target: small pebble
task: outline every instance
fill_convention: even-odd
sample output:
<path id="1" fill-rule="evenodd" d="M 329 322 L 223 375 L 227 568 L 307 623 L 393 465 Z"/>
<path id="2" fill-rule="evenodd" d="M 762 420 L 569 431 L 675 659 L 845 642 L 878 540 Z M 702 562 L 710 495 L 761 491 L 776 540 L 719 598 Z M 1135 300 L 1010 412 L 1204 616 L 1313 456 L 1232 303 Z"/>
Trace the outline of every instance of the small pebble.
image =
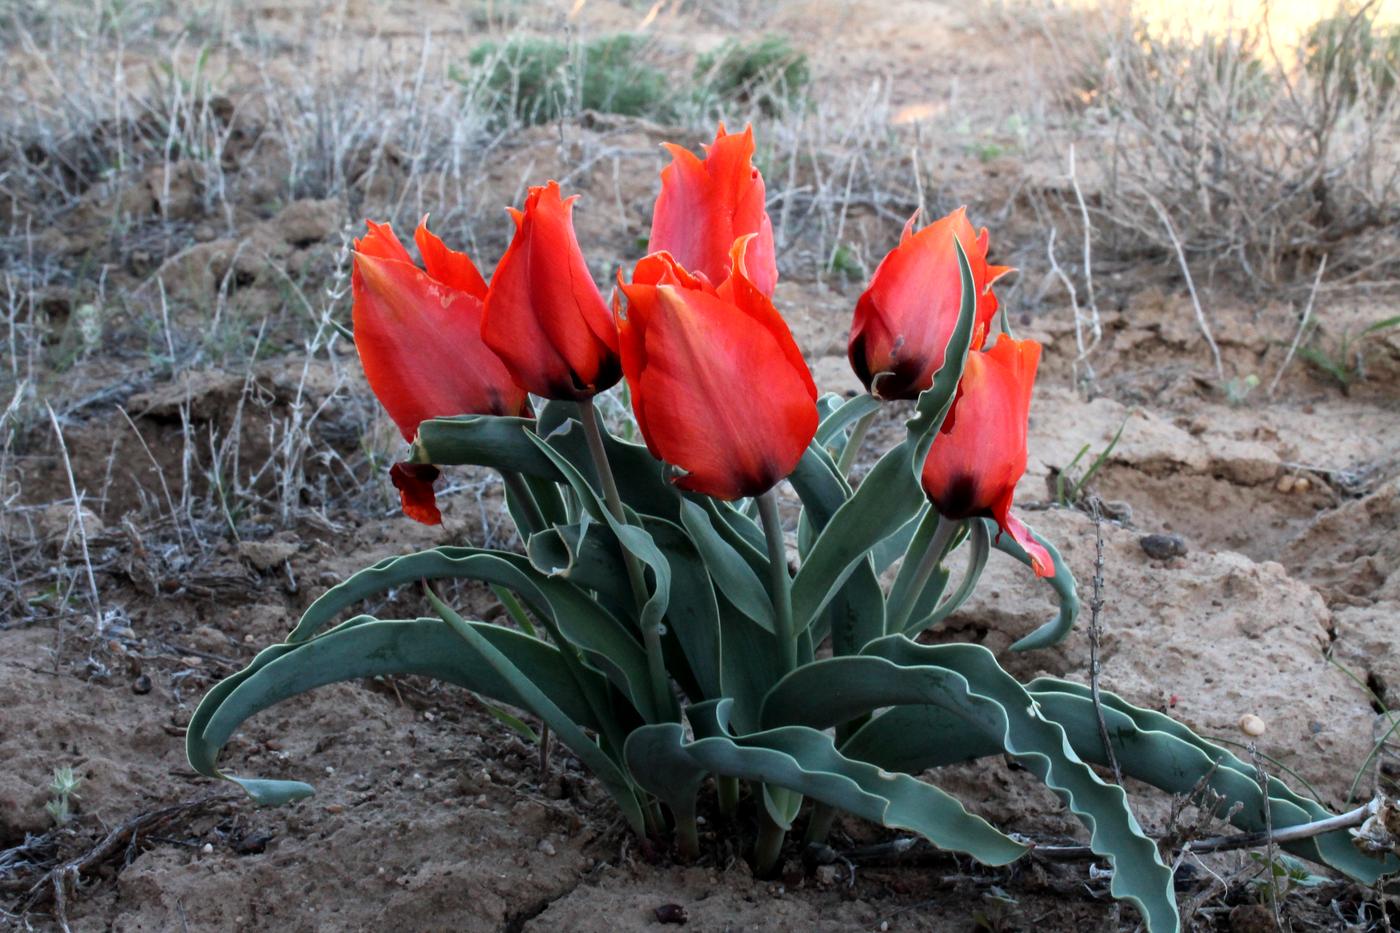
<path id="1" fill-rule="evenodd" d="M 1287 474 L 1280 477 L 1276 483 L 1276 490 L 1282 494 L 1288 494 L 1294 491 L 1298 478 L 1290 474 Z"/>
<path id="2" fill-rule="evenodd" d="M 673 903 L 669 903 L 654 908 L 654 914 L 657 921 L 662 924 L 671 924 L 682 925 L 688 922 L 688 913 L 684 906 Z"/>
<path id="3" fill-rule="evenodd" d="M 131 686 L 133 693 L 140 695 L 145 695 L 150 693 L 152 689 L 152 682 L 150 676 L 143 673 L 134 679 Z"/>
<path id="4" fill-rule="evenodd" d="M 547 839 L 542 839 L 537 846 L 538 850 L 545 855 L 551 857 L 556 855 L 556 850 L 554 845 Z"/>
<path id="5" fill-rule="evenodd" d="M 212 843 L 205 843 L 201 849 L 202 854 L 209 855 L 213 853 L 214 849 Z"/>
<path id="6" fill-rule="evenodd" d="M 1151 558 L 1157 560 L 1165 560 L 1186 555 L 1188 551 L 1187 543 L 1182 536 L 1174 534 L 1148 534 L 1139 538 L 1139 543 L 1144 552 Z"/>
<path id="7" fill-rule="evenodd" d="M 1239 719 L 1238 728 L 1246 735 L 1252 737 L 1262 736 L 1266 730 L 1266 723 L 1259 717 L 1252 714 L 1246 714 Z"/>

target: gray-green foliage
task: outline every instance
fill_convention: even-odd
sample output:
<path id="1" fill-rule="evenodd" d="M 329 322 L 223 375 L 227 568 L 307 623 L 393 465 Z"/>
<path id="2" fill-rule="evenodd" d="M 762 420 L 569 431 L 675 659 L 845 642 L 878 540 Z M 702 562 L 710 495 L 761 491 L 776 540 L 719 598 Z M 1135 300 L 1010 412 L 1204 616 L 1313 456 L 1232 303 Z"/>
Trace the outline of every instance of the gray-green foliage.
<path id="1" fill-rule="evenodd" d="M 787 829 L 805 799 L 923 836 L 936 845 L 1000 865 L 1020 857 L 1027 845 L 965 810 L 928 769 L 993 755 L 1009 755 L 1053 790 L 1086 828 L 1091 848 L 1112 863 L 1112 893 L 1135 904 L 1153 932 L 1179 929 L 1171 872 L 1134 818 L 1122 789 L 1101 779 L 1091 766 L 1107 759 L 1087 688 L 1053 679 L 1021 685 L 978 645 L 920 645 L 913 639 L 965 596 L 964 587 L 943 598 L 944 574 L 918 594 L 907 580 L 886 594 L 879 576 L 902 553 L 916 558 L 931 537 L 917 472 L 954 395 L 973 322 L 971 271 L 963 257 L 963 309 L 945 352 L 947 363 L 906 422 L 904 436 L 853 491 L 834 461 L 868 403 L 820 399 L 818 435 L 790 479 L 801 501 L 799 573 L 772 572 L 763 532 L 743 505 L 677 492 L 646 448 L 607 434 L 603 443 L 622 491 L 625 523 L 606 508 L 577 405 L 550 401 L 536 419 L 469 416 L 424 422 L 413 454 L 421 463 L 485 465 L 521 477 L 510 490 L 526 553 L 446 546 L 383 560 L 332 588 L 310 606 L 288 637 L 212 688 L 189 721 L 188 758 L 199 773 L 235 780 L 261 803 L 279 803 L 312 793 L 302 781 L 234 777 L 218 770 L 219 750 L 247 718 L 284 699 L 330 682 L 393 674 L 429 675 L 537 717 L 592 771 L 636 832 L 660 832 L 664 804 L 685 850 L 695 851 L 696 798 L 711 775 L 752 782 L 754 806 L 769 826 Z M 1122 772 L 1177 794 L 1204 782 L 1226 802 L 1219 815 L 1246 829 L 1305 824 L 1326 811 L 1270 778 L 1266 799 L 1253 768 L 1168 718 L 1105 695 L 1103 716 Z M 510 610 L 535 617 L 527 630 L 468 620 L 429 589 L 435 617 L 391 621 L 344 613 L 395 588 L 441 579 L 466 579 L 512 594 Z M 1400 865 L 1357 852 L 1343 831 L 1286 844 L 1287 851 L 1369 883 Z M 1016 644 L 1022 650 L 1056 643 L 1068 633 L 1078 608 L 1073 578 L 1052 548 L 1059 614 Z M 969 544 L 978 568 L 994 547 L 1025 563 L 1029 557 L 993 527 L 977 524 L 935 540 Z M 787 587 L 798 633 L 785 643 L 773 595 Z M 665 692 L 657 694 L 647 643 L 660 633 Z M 646 568 L 635 592 L 624 570 L 623 546 Z M 887 613 L 887 603 L 918 610 Z M 823 642 L 834 656 L 816 659 Z"/>
<path id="2" fill-rule="evenodd" d="M 766 36 L 752 41 L 730 40 L 697 60 L 694 73 L 695 81 L 703 100 L 711 102 L 751 104 L 767 115 L 773 115 L 800 101 L 810 80 L 810 70 L 807 56 L 792 46 L 787 39 L 779 36 Z"/>
<path id="3" fill-rule="evenodd" d="M 666 75 L 657 68 L 644 37 L 631 34 L 614 34 L 583 43 L 534 38 L 516 38 L 503 43 L 486 43 L 474 49 L 467 61 L 476 74 L 460 75 L 462 81 L 479 81 L 496 110 L 528 124 L 547 123 L 567 114 L 584 110 L 663 119 L 673 114 L 672 93 Z"/>

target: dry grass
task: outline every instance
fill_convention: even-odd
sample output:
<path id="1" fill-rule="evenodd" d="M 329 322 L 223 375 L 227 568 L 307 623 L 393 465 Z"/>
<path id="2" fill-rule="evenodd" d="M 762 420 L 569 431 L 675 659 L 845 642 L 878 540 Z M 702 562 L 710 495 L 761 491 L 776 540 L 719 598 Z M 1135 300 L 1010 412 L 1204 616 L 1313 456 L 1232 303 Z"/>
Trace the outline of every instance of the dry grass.
<path id="1" fill-rule="evenodd" d="M 1254 22 L 1211 32 L 1183 28 L 1179 33 L 1148 30 L 1131 8 L 1092 12 L 1069 10 L 1034 17 L 1035 29 L 1054 48 L 1055 84 L 1079 122 L 1080 150 L 1093 177 L 1091 211 L 1103 254 L 1142 259 L 1185 257 L 1200 278 L 1232 280 L 1257 293 L 1306 295 L 1319 264 L 1329 256 L 1329 279 L 1323 288 L 1393 286 L 1400 282 L 1400 201 L 1400 96 L 1393 92 L 1400 56 L 1383 42 L 1362 40 L 1389 34 L 1376 19 L 1378 2 L 1374 0 L 1326 18 L 1293 47 L 1280 47 L 1271 37 L 1266 7 Z"/>

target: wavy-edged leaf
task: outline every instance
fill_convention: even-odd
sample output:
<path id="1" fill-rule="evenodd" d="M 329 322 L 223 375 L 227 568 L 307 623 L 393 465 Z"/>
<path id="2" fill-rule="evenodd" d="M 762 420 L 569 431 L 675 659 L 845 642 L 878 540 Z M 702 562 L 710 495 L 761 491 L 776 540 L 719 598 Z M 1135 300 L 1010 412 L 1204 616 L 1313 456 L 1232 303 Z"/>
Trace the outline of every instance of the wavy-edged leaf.
<path id="1" fill-rule="evenodd" d="M 936 787 L 906 775 L 896 775 L 839 754 L 830 736 L 806 727 L 785 727 L 747 735 L 734 735 L 728 730 L 728 700 L 691 708 L 688 713 L 715 718 L 709 725 L 694 720 L 695 741 L 687 741 L 682 725 L 662 724 L 640 728 L 630 736 L 624 753 L 634 780 L 676 810 L 693 816 L 695 793 L 707 772 L 789 789 L 887 827 L 917 832 L 941 848 L 966 853 L 988 864 L 1001 865 L 1018 859 L 1027 849 L 964 809 L 959 801 Z"/>
<path id="2" fill-rule="evenodd" d="M 808 664 L 782 679 L 764 702 L 763 726 L 800 725 L 823 729 L 888 706 L 917 705 L 937 706 L 959 716 L 971 727 L 1000 742 L 1003 749 L 1060 795 L 1090 831 L 1090 848 L 1114 863 L 1113 894 L 1136 903 L 1152 931 L 1176 930 L 1179 924 L 1170 871 L 1160 860 L 1155 844 L 1144 834 L 1131 813 L 1122 788 L 1105 783 L 1075 754 L 1061 726 L 1043 717 L 1027 691 L 999 666 L 990 652 L 977 645 L 921 646 L 897 634 L 868 643 L 860 656 L 833 658 Z"/>
<path id="3" fill-rule="evenodd" d="M 802 630 L 811 624 L 861 560 L 868 562 L 869 551 L 881 541 L 898 531 L 922 506 L 924 498 L 918 475 L 935 436 L 953 402 L 971 339 L 977 300 L 970 267 L 961 244 L 956 244 L 962 287 L 961 312 L 945 349 L 944 363 L 935 376 L 931 387 L 919 396 L 913 417 L 907 420 L 905 440 L 880 458 L 851 497 L 845 501 L 822 530 L 794 581 L 792 596 L 795 629 Z"/>
<path id="4" fill-rule="evenodd" d="M 654 515 L 679 522 L 676 490 L 666 481 L 664 464 L 652 456 L 646 447 L 624 441 L 608 431 L 595 409 L 595 422 L 599 426 L 604 448 L 623 502 L 636 513 Z M 539 433 L 585 477 L 594 490 L 602 491 L 582 427 L 581 413 L 575 402 L 552 400 L 545 405 L 539 416 Z"/>
<path id="5" fill-rule="evenodd" d="M 844 440 L 833 450 L 833 444 L 841 438 L 846 428 L 865 416 L 879 410 L 881 403 L 867 392 L 845 400 L 822 416 L 814 439 L 827 449 L 829 454 L 835 459 L 839 457 L 844 446 Z M 828 395 L 823 398 L 835 400 L 835 396 Z"/>
<path id="6" fill-rule="evenodd" d="M 1198 780 L 1215 767 L 1209 785 L 1228 800 L 1246 804 L 1231 820 L 1234 826 L 1250 832 L 1262 831 L 1270 824 L 1276 829 L 1326 818 L 1332 814 L 1317 802 L 1296 793 L 1276 777 L 1269 776 L 1270 820 L 1266 824 L 1256 769 L 1227 750 L 1206 740 L 1178 722 L 1156 711 L 1140 708 L 1111 693 L 1101 692 L 1101 702 L 1116 756 L 1125 772 L 1171 793 L 1188 793 Z M 1027 685 L 1048 716 L 1063 725 L 1076 748 L 1083 747 L 1086 760 L 1105 762 L 1089 687 L 1053 678 L 1042 678 Z M 1372 884 L 1384 874 L 1400 871 L 1400 858 L 1372 858 L 1354 847 L 1347 832 L 1339 831 L 1282 845 L 1297 856 L 1330 866 L 1365 884 Z"/>
<path id="7" fill-rule="evenodd" d="M 1045 581 L 1055 590 L 1059 603 L 1059 611 L 1056 616 L 1013 644 L 1011 650 L 1024 651 L 1053 646 L 1068 636 L 1078 616 L 1080 605 L 1075 581 L 1071 571 L 1054 545 L 1032 529 L 1028 528 L 1034 539 L 1046 549 L 1052 560 L 1056 573 Z M 1031 558 L 1009 534 L 1004 534 L 992 519 L 973 519 L 983 523 L 995 548 L 1015 558 L 1026 566 L 1031 566 Z"/>

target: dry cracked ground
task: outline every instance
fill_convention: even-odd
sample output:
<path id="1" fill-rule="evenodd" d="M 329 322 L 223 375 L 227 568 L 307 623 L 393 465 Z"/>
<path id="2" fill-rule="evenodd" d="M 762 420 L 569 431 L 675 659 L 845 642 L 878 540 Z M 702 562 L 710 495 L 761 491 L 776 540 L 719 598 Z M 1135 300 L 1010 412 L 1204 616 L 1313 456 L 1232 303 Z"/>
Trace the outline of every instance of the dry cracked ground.
<path id="1" fill-rule="evenodd" d="M 995 871 L 921 849 L 901 859 L 807 869 L 794 860 L 779 881 L 753 880 L 727 826 L 712 817 L 699 865 L 677 865 L 660 846 L 635 839 L 574 759 L 557 751 L 548 765 L 484 703 L 461 691 L 413 678 L 335 685 L 289 701 L 245 724 L 224 755 L 237 772 L 310 780 L 318 794 L 288 808 L 260 811 L 187 767 L 182 729 L 203 691 L 285 634 L 303 607 L 334 581 L 387 555 L 443 543 L 510 543 L 496 483 L 466 470 L 451 475 L 443 527 L 421 528 L 396 513 L 384 469 L 398 442 L 369 396 L 349 341 L 325 321 L 347 321 L 344 242 L 373 204 L 399 217 L 444 195 L 485 266 L 500 252 L 522 181 L 562 176 L 580 193 L 579 236 L 603 280 L 644 238 L 665 138 L 697 146 L 705 132 L 599 115 L 501 134 L 456 188 L 413 163 L 411 139 L 373 149 L 344 190 L 289 196 L 266 83 L 288 80 L 295 56 L 252 69 L 236 44 L 217 47 L 225 58 L 224 172 L 238 199 L 212 203 L 198 167 L 157 163 L 140 178 L 92 184 L 27 240 L 63 270 L 27 297 L 52 328 L 23 370 L 41 401 L 8 426 L 3 457 L 8 593 L 0 624 L 0 925 L 47 930 L 57 924 L 44 870 L 92 851 L 111 830 L 174 805 L 191 804 L 94 857 L 63 905 L 72 930 L 286 929 L 653 930 L 659 908 L 677 904 L 694 930 L 1130 929 L 1136 921 L 1080 863 L 1035 862 Z M 886 140 L 855 142 L 828 128 L 813 146 L 856 146 L 862 158 L 771 167 L 774 218 L 790 231 L 777 297 L 823 390 L 854 392 L 843 346 L 862 276 L 812 259 L 839 222 L 859 264 L 876 261 L 920 198 L 936 210 L 968 201 L 993 229 L 993 252 L 1024 266 L 1005 300 L 1018 333 L 1042 340 L 1046 352 L 1031 418 L 1030 466 L 1016 497 L 1027 521 L 1060 545 L 1087 595 L 1102 550 L 1102 686 L 1224 741 L 1243 743 L 1241 716 L 1262 718 L 1261 759 L 1335 808 L 1395 780 L 1395 760 L 1371 755 L 1400 692 L 1400 339 L 1381 333 L 1366 345 L 1367 376 L 1344 391 L 1298 359 L 1269 391 L 1297 325 L 1290 309 L 1208 292 L 1225 381 L 1218 379 L 1184 287 L 1168 263 L 1119 266 L 1101 284 L 1102 334 L 1086 391 L 1066 297 L 1041 281 L 1044 232 L 1031 206 L 1067 191 L 1055 157 L 969 155 L 953 117 L 914 129 L 899 116 L 928 104 L 1002 125 L 1004 101 L 1029 92 L 1022 64 L 993 61 L 1000 38 L 994 15 L 944 3 L 793 2 L 766 8 L 761 26 L 808 51 L 819 80 L 856 103 L 874 81 Z M 1055 610 L 1050 594 L 1014 563 L 994 555 L 975 598 L 932 637 L 985 644 L 1018 676 L 1088 677 L 1086 625 L 1055 649 L 1014 656 L 1006 648 Z M 436 30 L 441 55 L 476 41 L 447 4 L 302 4 L 231 10 L 288 47 L 319 11 L 336 50 L 380 50 L 397 62 L 416 62 L 424 27 Z M 952 768 L 938 780 L 999 826 L 1043 838 L 1083 838 L 1069 812 L 1007 761 Z M 820 167 L 875 173 L 871 159 L 905 160 L 911 140 L 924 147 L 931 188 L 860 181 L 863 200 L 836 214 L 812 193 L 832 189 Z M 1247 885 L 1222 893 L 1204 880 L 1251 864 L 1243 854 L 1188 869 L 1183 899 L 1212 890 L 1195 921 L 1203 929 L 1254 929 Z M 663 11 L 650 27 L 693 54 L 732 34 L 731 4 Z M 1365 914 L 1367 893 L 1332 883 L 1285 905 L 1295 929 L 1330 928 Z M 636 28 L 651 5 L 586 3 L 575 20 L 550 6 L 537 20 L 595 32 Z M 1367 290 L 1328 300 L 1329 333 L 1352 333 L 1394 311 Z M 45 809 L 53 770 L 66 765 L 80 778 L 72 823 L 57 830 Z M 1133 785 L 1134 807 L 1150 832 L 1167 831 L 1171 802 Z M 878 843 L 889 836 L 850 820 L 836 832 L 841 848 Z M 1101 520 L 1062 496 L 1100 459 L 1084 491 L 1100 504 Z M 896 438 L 902 413 L 887 410 L 870 436 L 871 454 Z M 105 304 L 118 305 L 97 343 L 84 342 L 84 320 Z M 487 594 L 461 587 L 457 601 L 487 618 L 501 611 Z M 0 214 L 12 232 L 36 205 L 11 202 Z M 137 217 L 116 246 L 106 217 Z M 414 611 L 409 592 L 373 608 Z M 181 24 L 154 22 L 167 39 Z"/>

